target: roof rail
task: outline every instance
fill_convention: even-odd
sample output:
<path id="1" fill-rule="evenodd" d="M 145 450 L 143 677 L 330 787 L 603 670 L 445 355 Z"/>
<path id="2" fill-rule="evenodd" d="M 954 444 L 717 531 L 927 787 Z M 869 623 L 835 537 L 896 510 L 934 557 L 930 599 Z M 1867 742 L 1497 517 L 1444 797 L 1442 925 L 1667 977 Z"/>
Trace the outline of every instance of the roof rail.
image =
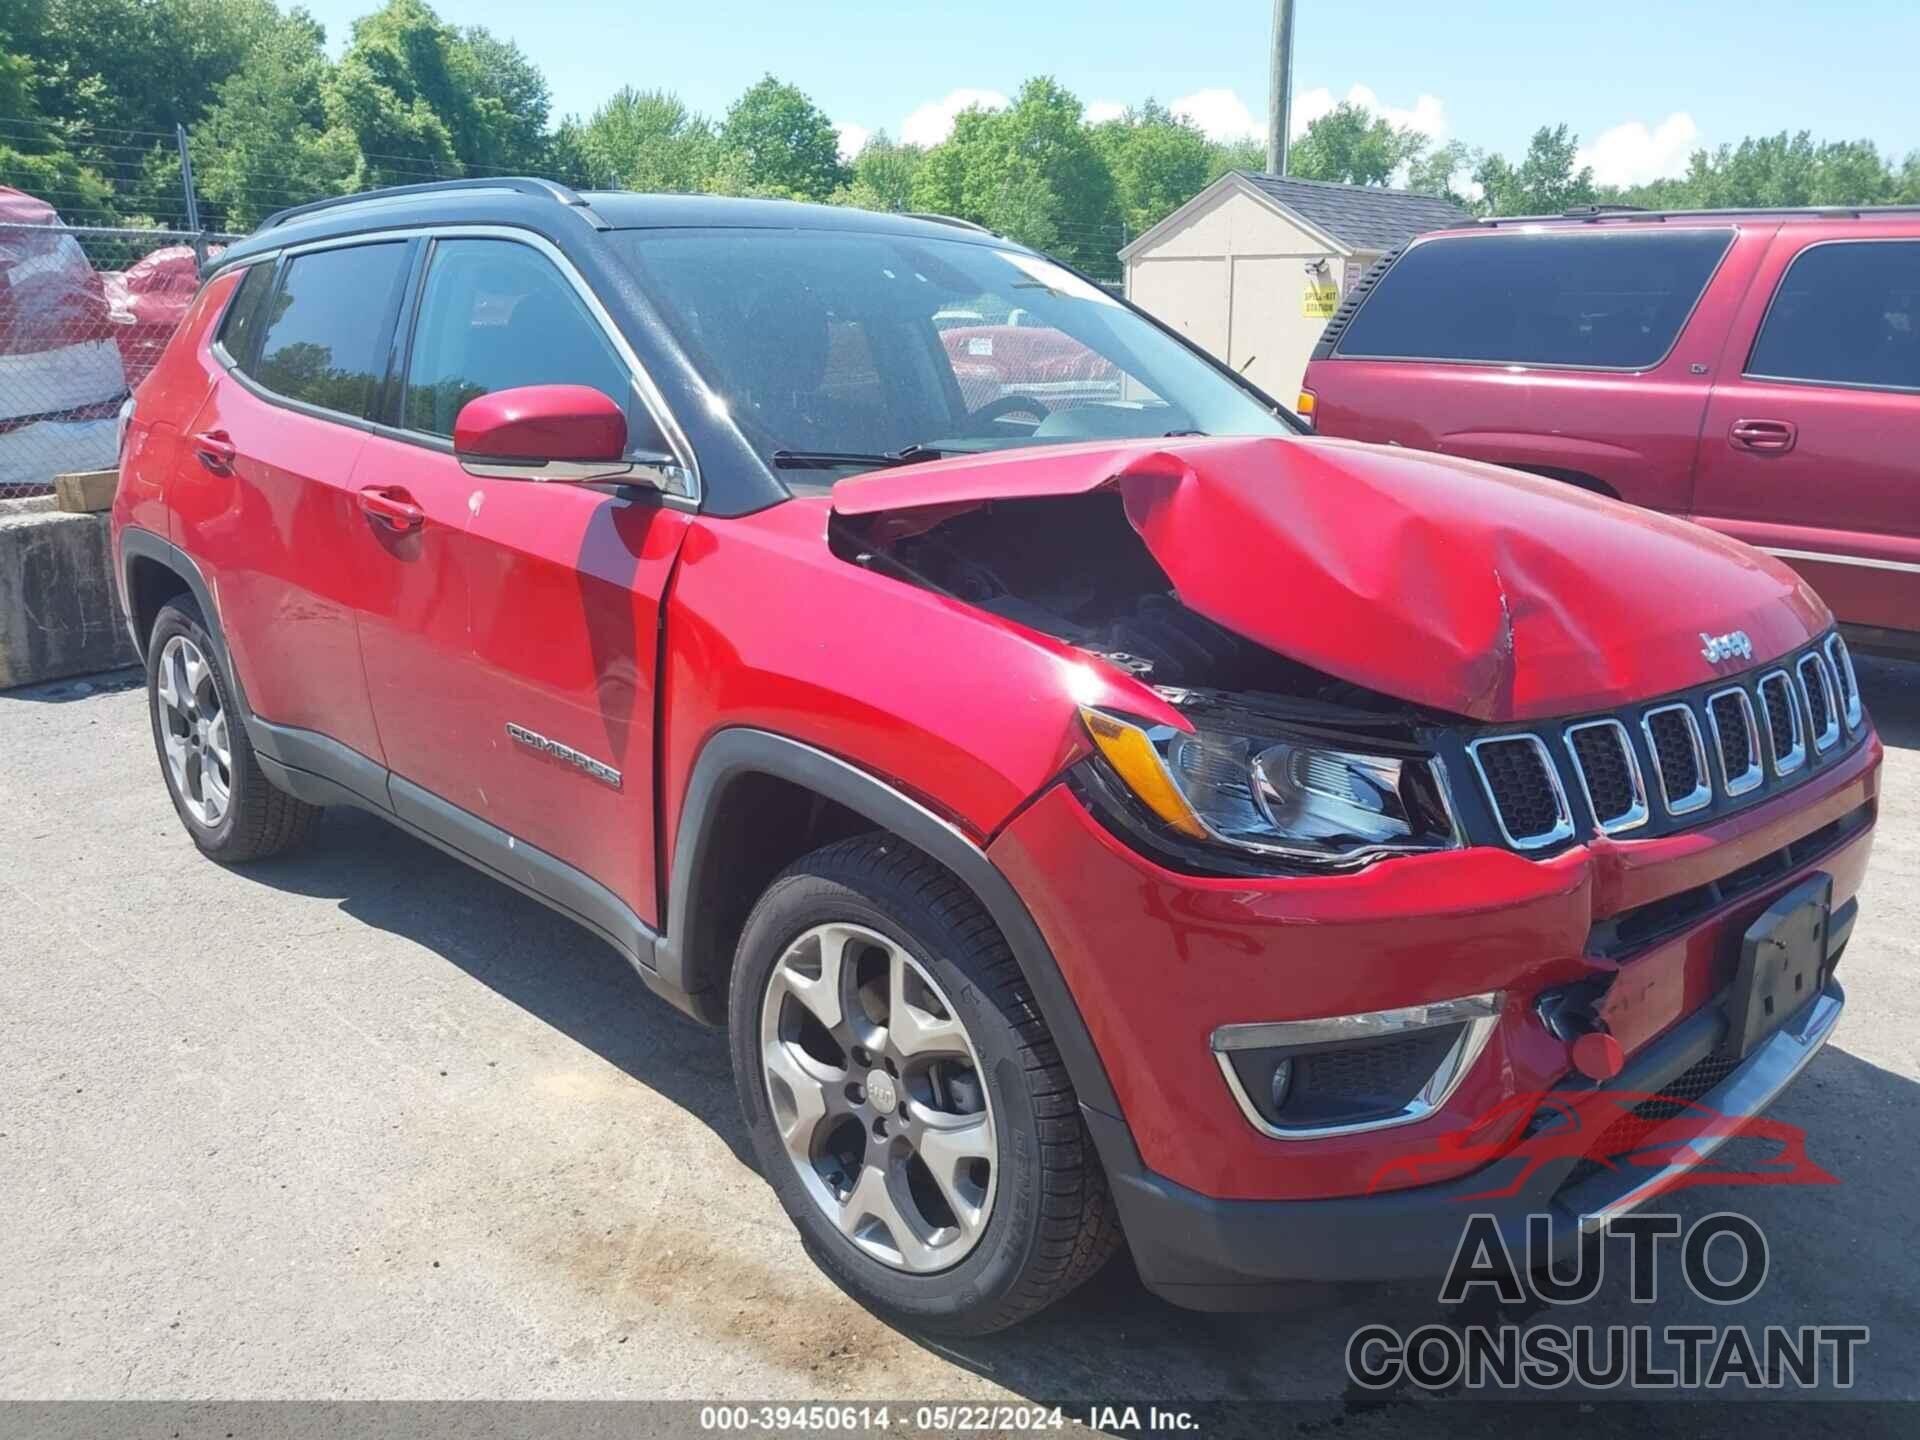
<path id="1" fill-rule="evenodd" d="M 1877 206 L 1742 207 L 1654 210 L 1622 205 L 1600 205 L 1576 207 L 1556 214 L 1478 217 L 1473 223 L 1485 227 L 1551 223 L 1572 220 L 1588 223 L 1611 220 L 1663 222 L 1669 220 L 1757 217 L 1783 220 L 1870 219 L 1881 217 L 1920 214 L 1920 204 L 1898 204 Z"/>
<path id="2" fill-rule="evenodd" d="M 257 229 L 264 231 L 324 211 L 366 203 L 451 192 L 502 191 L 553 200 L 563 205 L 578 208 L 586 220 L 599 230 L 612 228 L 593 212 L 586 200 L 574 190 L 549 180 L 530 177 L 475 177 L 421 183 L 377 189 L 344 196 L 331 197 L 281 210 L 267 217 Z"/>
<path id="3" fill-rule="evenodd" d="M 961 228 L 984 234 L 993 235 L 996 234 L 984 225 L 957 217 L 933 212 L 901 212 L 903 217 Z"/>

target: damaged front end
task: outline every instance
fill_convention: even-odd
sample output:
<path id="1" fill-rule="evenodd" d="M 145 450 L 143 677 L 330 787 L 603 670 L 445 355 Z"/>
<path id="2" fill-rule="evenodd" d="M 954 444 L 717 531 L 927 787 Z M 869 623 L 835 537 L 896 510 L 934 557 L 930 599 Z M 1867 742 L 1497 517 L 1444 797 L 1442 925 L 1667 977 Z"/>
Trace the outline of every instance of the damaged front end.
<path id="1" fill-rule="evenodd" d="M 841 558 L 930 590 L 1084 650 L 1148 687 L 1191 728 L 1152 723 L 1110 710 L 1082 709 L 1093 751 L 1068 780 L 1085 804 L 1133 844 L 1181 872 L 1249 875 L 1353 868 L 1387 856 L 1458 847 L 1465 837 L 1436 747 L 1456 748 L 1451 716 L 1368 690 L 1272 652 L 1187 607 L 1130 522 L 1117 492 L 988 502 L 945 514 L 923 514 L 911 525 L 835 516 L 829 534 Z"/>

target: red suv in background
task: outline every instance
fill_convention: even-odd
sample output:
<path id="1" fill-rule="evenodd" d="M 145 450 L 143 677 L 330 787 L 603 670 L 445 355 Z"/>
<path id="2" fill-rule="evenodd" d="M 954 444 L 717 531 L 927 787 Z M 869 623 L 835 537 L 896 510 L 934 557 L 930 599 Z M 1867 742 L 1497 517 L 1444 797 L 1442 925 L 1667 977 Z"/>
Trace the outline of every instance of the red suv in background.
<path id="1" fill-rule="evenodd" d="M 1781 557 L 1808 578 L 1859 642 L 1906 653 L 1920 652 L 1920 210 L 1853 210 L 1641 213 L 1600 210 L 1561 218 L 1504 220 L 1422 237 L 1366 278 L 1331 321 L 1305 376 L 1302 404 L 1321 433 L 1464 456 L 1530 471 L 1698 522 Z"/>
<path id="2" fill-rule="evenodd" d="M 541 900 L 615 946 L 661 997 L 728 1032 L 742 1107 L 758 1162 L 813 1256 L 853 1296 L 925 1329 L 975 1332 L 1012 1323 L 1074 1287 L 1126 1242 L 1148 1286 L 1186 1305 L 1244 1305 L 1277 1281 L 1437 1274 L 1457 1244 L 1463 1196 L 1485 1194 L 1517 1247 L 1531 1210 L 1558 1214 L 1564 1249 L 1588 1216 L 1632 1208 L 1695 1161 L 1619 1176 L 1523 1155 L 1524 1187 L 1486 1152 L 1395 1169 L 1520 1093 L 1680 1092 L 1734 1118 L 1764 1107 L 1828 1039 L 1844 1001 L 1835 977 L 1871 844 L 1882 754 L 1827 608 L 1792 571 L 1719 535 L 1509 470 L 1324 438 L 1153 320 L 1044 256 L 957 223 L 776 202 L 575 192 L 534 180 L 483 180 L 358 196 L 280 215 L 220 257 L 127 421 L 113 542 L 164 782 L 192 842 L 223 864 L 266 859 L 306 838 L 326 805 L 359 805 Z M 1045 345 L 980 355 L 941 322 L 1019 309 Z M 1057 389 L 1064 346 L 1090 352 L 1109 392 Z M 990 393 L 969 392 L 962 365 L 992 358 Z"/>

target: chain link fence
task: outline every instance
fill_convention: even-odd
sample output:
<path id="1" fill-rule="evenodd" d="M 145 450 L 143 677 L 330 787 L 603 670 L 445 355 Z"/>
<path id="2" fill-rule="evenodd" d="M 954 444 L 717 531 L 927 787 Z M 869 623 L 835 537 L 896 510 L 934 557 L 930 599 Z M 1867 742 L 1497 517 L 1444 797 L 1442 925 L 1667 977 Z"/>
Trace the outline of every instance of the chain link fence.
<path id="1" fill-rule="evenodd" d="M 110 468 L 117 462 L 118 412 L 129 394 L 153 368 L 197 290 L 199 253 L 212 253 L 233 237 L 172 230 L 72 227 L 60 224 L 52 208 L 16 195 L 0 212 L 0 499 L 50 494 L 56 474 Z"/>

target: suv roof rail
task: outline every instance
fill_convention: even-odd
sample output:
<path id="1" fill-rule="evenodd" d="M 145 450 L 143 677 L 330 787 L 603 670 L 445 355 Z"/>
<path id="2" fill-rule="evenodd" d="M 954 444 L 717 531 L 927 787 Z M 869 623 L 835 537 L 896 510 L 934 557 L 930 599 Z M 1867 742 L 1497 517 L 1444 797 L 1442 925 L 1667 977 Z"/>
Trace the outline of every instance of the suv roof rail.
<path id="1" fill-rule="evenodd" d="M 961 228 L 984 234 L 993 235 L 996 234 L 984 225 L 958 217 L 934 212 L 901 212 L 903 217 Z"/>
<path id="2" fill-rule="evenodd" d="M 1575 207 L 1559 213 L 1518 216 L 1486 216 L 1475 218 L 1474 225 L 1489 228 L 1501 226 L 1551 223 L 1571 220 L 1589 223 L 1608 220 L 1658 222 L 1679 219 L 1725 219 L 1741 217 L 1771 218 L 1786 221 L 1861 219 L 1920 214 L 1920 204 L 1895 204 L 1874 206 L 1742 207 L 1653 210 L 1631 206 L 1607 204 Z"/>
<path id="3" fill-rule="evenodd" d="M 554 181 L 531 177 L 474 177 L 434 181 L 377 189 L 343 196 L 331 197 L 284 209 L 269 216 L 257 227 L 261 232 L 320 212 L 368 203 L 451 192 L 502 191 L 552 200 L 567 206 L 577 208 L 595 229 L 611 228 L 592 211 L 587 200 L 575 191 Z"/>

